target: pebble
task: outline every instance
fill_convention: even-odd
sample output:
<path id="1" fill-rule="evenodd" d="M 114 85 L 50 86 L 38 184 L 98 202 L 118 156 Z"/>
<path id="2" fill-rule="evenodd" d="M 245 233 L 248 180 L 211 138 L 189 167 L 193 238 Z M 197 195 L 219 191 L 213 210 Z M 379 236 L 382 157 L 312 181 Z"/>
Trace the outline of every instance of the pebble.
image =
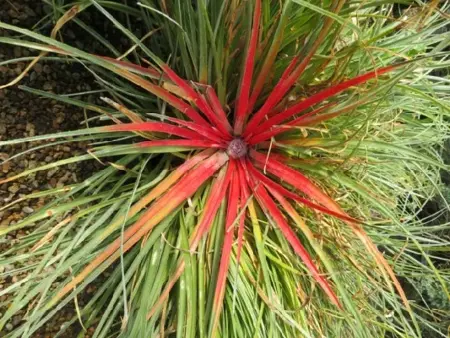
<path id="1" fill-rule="evenodd" d="M 49 74 L 52 72 L 51 67 L 49 65 L 45 65 L 43 68 L 44 73 Z"/>
<path id="2" fill-rule="evenodd" d="M 10 169 L 11 165 L 11 162 L 7 162 L 2 165 L 2 169 L 3 173 L 8 173 Z"/>
<path id="3" fill-rule="evenodd" d="M 34 69 L 37 74 L 41 74 L 43 70 L 43 68 L 42 64 L 38 63 L 34 66 Z"/>
<path id="4" fill-rule="evenodd" d="M 60 168 L 53 168 L 55 169 L 51 169 L 47 174 L 47 178 L 51 178 L 59 169 Z"/>
<path id="5" fill-rule="evenodd" d="M 13 194 L 17 193 L 19 190 L 20 189 L 18 184 L 15 184 L 11 185 L 9 188 L 8 186 L 8 191 Z"/>
<path id="6" fill-rule="evenodd" d="M 78 108 L 25 92 L 21 92 L 15 86 L 7 89 L 0 89 L 0 141 L 76 129 L 83 118 L 83 112 Z M 20 84 L 42 90 L 53 91 L 59 94 L 76 92 L 78 84 L 82 83 L 81 88 L 98 88 L 91 84 L 91 75 L 80 66 L 76 67 L 72 64 L 55 63 L 40 60 L 33 68 Z M 28 193 L 66 184 L 72 184 L 79 176 L 81 181 L 98 166 L 92 165 L 80 167 L 76 162 L 72 165 L 41 172 L 10 182 L 0 185 L 0 208 Z M 18 174 L 24 170 L 31 169 L 48 164 L 72 154 L 85 154 L 86 145 L 80 143 L 68 144 L 58 150 L 54 147 L 44 148 L 26 154 L 22 157 L 3 164 L 1 162 L 11 156 L 39 145 L 46 145 L 50 140 L 0 147 L 0 179 Z M 6 22 L 30 29 L 46 13 L 52 13 L 51 5 L 42 5 L 41 1 L 31 0 L 0 0 L 0 21 L 6 18 Z M 0 226 L 8 226 L 16 224 L 32 213 L 40 210 L 52 198 L 42 197 L 37 199 L 22 201 L 4 211 L 0 211 Z M 33 335 L 33 337 L 54 337 L 62 320 L 69 320 L 73 314 L 73 309 L 69 307 L 59 313 Z M 24 278 L 22 274 L 13 277 L 14 270 L 22 268 L 20 264 L 0 265 L 0 289 L 9 287 L 11 283 Z M 28 65 L 28 61 L 0 66 L 0 84 L 11 80 Z M 6 59 L 36 55 L 35 51 L 31 52 L 21 47 L 5 46 L 0 45 L 0 62 Z M 22 244 L 20 237 L 27 236 L 30 232 L 13 231 L 0 240 L 0 252 L 11 246 Z M 27 308 L 22 312 L 18 312 L 4 325 L 4 332 L 0 329 L 0 338 L 5 334 L 12 334 L 21 324 Z M 79 29 L 75 26 L 74 31 L 69 34 L 69 39 L 79 39 Z M 0 304 L 9 304 L 12 295 L 0 296 Z M 86 49 L 91 46 L 86 44 L 84 37 L 83 42 L 67 41 L 71 44 L 81 43 L 80 47 Z M 92 95 L 92 103 L 98 103 L 98 95 Z M 68 337 L 75 336 L 69 327 Z M 78 81 L 74 82 L 72 76 L 73 72 Z M 13 2 L 17 10 L 10 9 Z M 1 278 L 6 275 L 11 276 L 6 280 Z"/>
<path id="7" fill-rule="evenodd" d="M 43 89 L 49 91 L 50 89 L 51 91 L 53 87 L 51 83 L 50 82 L 46 82 L 43 87 Z"/>
<path id="8" fill-rule="evenodd" d="M 21 316 L 14 316 L 12 320 L 13 327 L 14 325 L 15 327 L 19 325 L 22 320 Z"/>
<path id="9" fill-rule="evenodd" d="M 37 167 L 37 162 L 32 160 L 33 161 L 29 161 L 28 164 L 28 169 L 33 169 Z"/>
<path id="10" fill-rule="evenodd" d="M 35 128 L 34 124 L 30 123 L 27 123 L 26 126 L 26 131 L 28 132 L 28 136 L 33 137 L 31 136 L 35 136 Z"/>
<path id="11" fill-rule="evenodd" d="M 31 207 L 27 206 L 26 206 L 22 208 L 22 211 L 27 214 L 30 214 L 34 212 L 34 211 Z"/>

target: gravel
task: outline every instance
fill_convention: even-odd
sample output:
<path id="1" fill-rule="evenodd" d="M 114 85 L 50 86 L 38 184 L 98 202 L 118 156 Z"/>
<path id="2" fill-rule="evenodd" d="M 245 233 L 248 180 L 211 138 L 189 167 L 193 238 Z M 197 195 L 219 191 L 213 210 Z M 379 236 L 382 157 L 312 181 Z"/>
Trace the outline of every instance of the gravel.
<path id="1" fill-rule="evenodd" d="M 41 98 L 33 94 L 21 90 L 16 85 L 5 89 L 0 89 L 0 140 L 7 140 L 76 129 L 84 119 L 84 114 L 81 109 L 63 104 L 54 100 Z M 31 193 L 75 183 L 83 180 L 101 167 L 99 163 L 93 160 L 36 173 L 9 183 L 0 184 L 0 208 Z M 78 64 L 38 62 L 20 83 L 29 87 L 61 94 L 80 92 L 97 88 L 91 74 Z M 40 149 L 1 164 L 5 160 L 14 155 L 40 145 L 44 145 L 48 140 L 26 144 L 22 144 L 0 147 L 0 179 L 11 177 L 21 172 L 76 155 L 86 153 L 87 143 L 73 143 Z M 31 0 L 0 1 L 0 21 L 35 30 L 35 26 L 47 11 L 42 1 Z M 48 201 L 43 198 L 20 201 L 6 210 L 0 211 L 0 226 L 11 226 L 40 208 Z M 62 325 L 75 315 L 73 304 L 69 304 L 45 325 L 35 333 L 33 337 L 53 337 Z M 64 32 L 64 41 L 94 51 L 100 54 L 106 53 L 84 33 L 69 25 L 69 29 Z M 14 79 L 27 66 L 26 61 L 0 66 L 0 84 L 4 84 Z M 0 63 L 5 60 L 36 55 L 34 51 L 0 44 Z M 15 269 L 14 265 L 1 266 L 0 275 L 0 290 L 26 276 L 22 273 L 4 278 L 1 273 Z M 6 235 L 6 243 L 0 243 L 0 252 L 15 244 L 17 239 L 28 234 L 27 228 Z M 0 332 L 0 337 L 12 331 L 23 323 L 22 314 L 13 317 L 5 326 L 5 332 Z M 81 328 L 76 324 L 65 332 L 64 337 L 76 337 Z M 86 294 L 79 297 L 80 307 L 90 298 L 95 286 L 87 290 Z M 8 304 L 8 295 L 0 296 L 0 304 Z M 100 104 L 94 95 L 82 98 Z M 51 27 L 39 27 L 41 32 L 48 35 Z M 0 28 L 0 36 L 8 36 L 8 32 Z M 0 306 L 0 316 L 6 310 Z"/>

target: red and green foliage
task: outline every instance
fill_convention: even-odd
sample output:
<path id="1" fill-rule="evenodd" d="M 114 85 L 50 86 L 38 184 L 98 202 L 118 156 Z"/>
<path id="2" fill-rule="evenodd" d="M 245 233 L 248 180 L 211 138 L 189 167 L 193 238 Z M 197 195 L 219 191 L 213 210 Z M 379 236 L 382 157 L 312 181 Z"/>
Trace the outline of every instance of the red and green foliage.
<path id="1" fill-rule="evenodd" d="M 211 282 L 199 281 L 207 284 L 212 298 L 207 316 L 207 332 L 213 336 L 238 336 L 240 329 L 232 333 L 224 328 L 229 317 L 220 325 L 224 306 L 230 307 L 240 286 L 232 266 L 241 269 L 254 286 L 255 293 L 269 309 L 275 307 L 276 289 L 295 294 L 291 283 L 281 280 L 272 282 L 268 259 L 278 267 L 297 273 L 298 265 L 289 266 L 293 256 L 285 256 L 284 252 L 295 252 L 312 286 L 309 297 L 298 295 L 307 309 L 309 298 L 322 298 L 322 302 L 333 304 L 327 310 L 330 317 L 356 318 L 355 332 L 366 332 L 359 313 L 364 312 L 336 275 L 331 260 L 341 260 L 327 246 L 341 246 L 342 257 L 374 285 L 402 301 L 392 306 L 395 311 L 408 313 L 409 319 L 402 324 L 414 331 L 417 327 L 414 312 L 393 269 L 394 259 L 389 262 L 365 229 L 366 214 L 342 205 L 342 195 L 312 172 L 333 169 L 352 161 L 365 161 L 363 154 L 341 158 L 327 155 L 328 141 L 339 141 L 320 137 L 337 118 L 343 140 L 353 141 L 352 130 L 366 128 L 357 114 L 371 114 L 357 110 L 362 106 L 375 104 L 397 80 L 414 70 L 416 63 L 389 57 L 388 63 L 351 74 L 339 71 L 350 62 L 352 55 L 337 49 L 338 38 L 346 23 L 335 24 L 342 13 L 350 13 L 355 9 L 344 1 L 331 1 L 317 17 L 317 6 L 312 4 L 311 20 L 321 19 L 312 34 L 295 36 L 300 41 L 287 43 L 285 30 L 297 27 L 288 21 L 294 4 L 272 5 L 271 1 L 256 0 L 215 3 L 198 2 L 199 25 L 219 39 L 227 39 L 222 50 L 223 58 L 204 50 L 202 40 L 211 38 L 199 32 L 198 77 L 187 68 L 179 74 L 139 42 L 134 41 L 152 59 L 151 67 L 103 56 L 93 55 L 31 32 L 4 24 L 1 26 L 42 42 L 30 46 L 42 51 L 41 58 L 48 52 L 83 59 L 129 81 L 142 91 L 156 97 L 166 105 L 167 114 L 142 115 L 110 99 L 104 99 L 120 116 L 107 114 L 113 124 L 52 135 L 53 138 L 89 136 L 107 139 L 119 135 L 132 136 L 133 142 L 104 148 L 95 146 L 91 153 L 97 158 L 122 155 L 173 154 L 169 175 L 142 191 L 125 212 L 121 208 L 107 225 L 97 231 L 92 244 L 101 245 L 97 251 L 87 250 L 90 259 L 52 293 L 36 289 L 28 301 L 42 293 L 42 308 L 45 313 L 73 298 L 81 288 L 118 261 L 124 266 L 124 258 L 137 256 L 140 248 L 145 248 L 155 230 L 190 207 L 193 199 L 202 200 L 202 207 L 191 228 L 186 229 L 188 215 L 170 226 L 185 234 L 177 243 L 185 251 L 171 258 L 171 268 L 161 277 L 153 270 L 151 279 L 161 278 L 158 292 L 137 313 L 148 322 L 161 317 L 161 333 L 175 285 L 188 283 L 194 270 L 206 270 L 200 273 L 211 277 Z M 53 236 L 68 223 L 86 217 L 75 214 L 58 223 L 50 233 L 33 244 L 33 253 L 49 246 Z M 262 239 L 269 231 L 276 240 L 272 243 L 287 243 L 266 252 Z M 313 148 L 325 149 L 320 156 L 312 157 L 297 155 L 309 145 Z M 219 31 L 213 32 L 213 18 L 206 22 L 203 11 L 225 16 L 216 26 Z M 238 54 L 242 70 L 230 76 L 227 63 L 237 66 L 231 59 Z M 59 28 L 85 7 L 76 5 L 60 21 Z M 358 247 L 364 259 L 344 254 L 346 245 Z M 337 54 L 336 72 L 328 73 L 332 56 L 323 55 L 327 50 Z M 213 250 L 213 259 L 196 258 L 199 251 Z M 336 230 L 321 233 L 316 223 L 326 227 L 329 219 Z M 310 87 L 302 83 L 304 91 L 299 91 L 299 80 L 307 78 L 313 81 Z M 189 53 L 184 41 L 179 48 L 183 61 Z M 121 329 L 129 325 L 127 301 Z M 258 281 L 249 270 L 248 264 L 256 266 Z M 169 11 L 161 0 L 160 13 L 168 15 Z M 313 77 L 323 77 L 324 71 L 329 77 L 319 84 Z M 106 15 L 101 2 L 91 2 Z M 123 293 L 136 291 L 130 283 Z M 275 311 L 287 324 L 291 319 Z M 206 335 L 205 328 L 199 329 L 198 336 Z M 130 33 L 126 28 L 115 22 L 124 33 Z M 23 174 L 0 181 L 3 183 L 17 178 Z M 171 9 L 182 19 L 180 9 Z M 193 328 L 189 336 L 196 336 L 197 328 Z M 393 333 L 405 332 L 395 326 Z M 137 326 L 127 332 L 140 332 Z M 245 31 L 244 38 L 239 38 L 239 31 Z M 280 301 L 281 306 L 290 308 L 289 304 Z M 265 311 L 254 309 L 261 317 Z M 263 222 L 266 234 L 260 234 Z M 351 23 L 350 30 L 360 30 Z M 362 193 L 372 193 L 355 186 Z M 299 329 L 305 336 L 309 329 Z M 317 310 L 310 308 L 307 317 Z M 373 161 L 368 153 L 367 164 Z M 29 226 L 21 223 L 14 228 Z M 36 323 L 44 318 L 35 316 Z M 107 108 L 95 108 L 104 113 Z"/>

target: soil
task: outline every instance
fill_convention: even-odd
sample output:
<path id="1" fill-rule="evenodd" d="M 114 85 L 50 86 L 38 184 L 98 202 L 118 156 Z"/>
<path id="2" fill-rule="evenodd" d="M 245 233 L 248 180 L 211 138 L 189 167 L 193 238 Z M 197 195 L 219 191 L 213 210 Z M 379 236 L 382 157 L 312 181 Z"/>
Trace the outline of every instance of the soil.
<path id="1" fill-rule="evenodd" d="M 4 89 L 0 89 L 0 140 L 12 139 L 76 129 L 80 128 L 85 116 L 83 111 L 79 108 L 41 97 L 21 90 L 18 84 Z M 30 193 L 80 182 L 102 166 L 93 160 L 46 171 L 0 185 L 0 227 L 12 225 L 48 202 L 43 198 L 20 202 L 2 212 L 1 207 L 14 201 Z M 57 94 L 65 94 L 89 91 L 98 88 L 91 74 L 78 64 L 63 63 L 39 62 L 19 84 Z M 86 153 L 87 143 L 73 143 L 37 150 L 2 164 L 3 161 L 14 155 L 39 145 L 44 145 L 45 141 L 2 147 L 0 150 L 0 179 L 13 176 L 25 170 L 30 169 L 76 155 Z M 34 30 L 38 29 L 44 34 L 48 35 L 51 29 L 51 21 L 47 21 L 47 25 L 35 26 L 50 10 L 39 0 L 7 0 L 0 2 L 0 21 Z M 1 65 L 3 61 L 36 55 L 36 52 L 19 47 L 0 44 L 0 85 L 5 84 L 12 80 L 25 68 L 29 61 Z M 69 305 L 37 332 L 33 337 L 53 337 L 63 323 L 72 318 L 75 312 L 73 305 Z M 75 28 L 64 31 L 64 41 L 70 43 L 76 41 L 78 47 L 105 54 L 98 45 Z M 24 236 L 28 231 L 24 229 L 7 235 L 6 241 L 0 242 L 0 252 L 14 244 L 14 239 Z M 22 323 L 22 315 L 16 315 L 6 326 L 5 334 L 12 331 Z M 1 277 L 4 271 L 0 271 L 0 290 L 6 287 L 16 279 L 23 279 L 23 275 L 18 274 L 12 278 Z M 75 325 L 65 333 L 65 337 L 76 337 L 81 328 Z M 96 288 L 91 286 L 79 300 L 81 306 Z M 0 316 L 8 302 L 8 296 L 1 296 L 0 301 Z M 95 96 L 91 95 L 82 99 L 101 104 Z M 8 36 L 8 32 L 0 29 L 0 36 Z M 4 269 L 14 269 L 13 265 Z M 0 337 L 4 335 L 0 331 Z"/>

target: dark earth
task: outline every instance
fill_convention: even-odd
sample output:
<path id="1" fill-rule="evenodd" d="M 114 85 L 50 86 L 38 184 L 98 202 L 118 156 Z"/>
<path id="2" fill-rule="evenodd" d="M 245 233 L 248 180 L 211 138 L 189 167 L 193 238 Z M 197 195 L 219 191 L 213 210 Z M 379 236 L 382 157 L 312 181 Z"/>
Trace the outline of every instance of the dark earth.
<path id="1" fill-rule="evenodd" d="M 49 99 L 45 99 L 19 89 L 18 85 L 23 85 L 57 94 L 68 94 L 99 89 L 91 74 L 78 64 L 66 63 L 39 62 L 19 84 L 5 89 L 0 89 L 0 140 L 13 139 L 81 128 L 85 115 L 82 109 Z M 0 226 L 12 225 L 43 205 L 48 201 L 43 198 L 20 202 L 2 212 L 2 207 L 30 193 L 80 182 L 102 166 L 94 160 L 76 164 L 70 164 L 56 170 L 43 171 L 15 181 L 0 185 Z M 1 0 L 0 5 L 0 21 L 35 30 L 38 29 L 48 36 L 52 27 L 52 16 L 44 22 L 39 22 L 46 14 L 50 13 L 50 8 L 37 0 Z M 30 169 L 76 155 L 85 153 L 87 144 L 79 143 L 69 143 L 58 146 L 40 149 L 0 165 L 0 179 L 16 175 L 26 169 Z M 12 80 L 25 68 L 29 61 L 3 64 L 7 60 L 36 55 L 36 52 L 19 47 L 0 44 L 0 86 Z M 36 337 L 53 337 L 63 323 L 72 318 L 75 313 L 73 305 L 67 306 L 54 318 L 33 335 Z M 77 27 L 70 27 L 64 31 L 63 39 L 66 43 L 74 43 L 77 47 L 105 53 L 98 45 L 83 32 L 77 31 Z M 13 155 L 46 143 L 43 141 L 0 148 L 0 163 Z M 14 266 L 0 267 L 0 291 L 12 283 L 23 278 L 21 274 L 7 278 L 1 276 L 7 270 L 13 270 Z M 0 244 L 0 252 L 14 244 L 15 239 L 28 234 L 26 229 L 8 235 Z M 6 332 L 0 332 L 0 337 L 14 330 L 22 321 L 22 315 L 17 315 L 6 326 Z M 82 328 L 74 324 L 71 329 L 65 332 L 65 337 L 76 337 Z M 89 299 L 89 294 L 95 291 L 95 286 L 91 286 L 78 300 L 81 307 L 84 303 L 84 299 Z M 8 305 L 8 297 L 3 295 L 0 299 L 0 315 Z M 96 94 L 82 97 L 75 97 L 100 104 Z M 0 29 L 0 36 L 9 36 L 5 30 Z M 90 337 L 89 329 L 85 336 Z"/>

